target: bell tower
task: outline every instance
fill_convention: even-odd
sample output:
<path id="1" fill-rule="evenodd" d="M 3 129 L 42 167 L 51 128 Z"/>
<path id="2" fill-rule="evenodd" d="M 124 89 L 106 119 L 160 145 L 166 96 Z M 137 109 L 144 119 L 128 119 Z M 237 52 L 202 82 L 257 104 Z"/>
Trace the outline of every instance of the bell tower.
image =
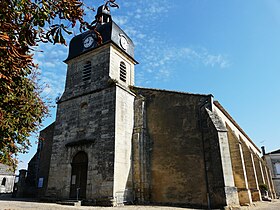
<path id="1" fill-rule="evenodd" d="M 98 89 L 107 87 L 108 83 L 114 82 L 126 88 L 134 84 L 134 65 L 138 63 L 134 59 L 134 45 L 132 41 L 120 27 L 114 22 L 112 20 L 109 7 L 105 5 L 103 5 L 98 8 L 95 22 L 96 25 L 89 30 L 73 38 L 70 43 L 68 58 L 64 61 L 67 63 L 67 73 L 65 91 L 62 97 L 62 101 L 70 97 L 81 94 L 82 92 L 91 91 Z"/>
<path id="2" fill-rule="evenodd" d="M 134 58 L 134 45 L 132 41 L 126 34 L 112 19 L 109 7 L 115 1 L 109 1 L 98 8 L 96 18 L 89 30 L 73 38 L 70 43 L 68 56 L 65 62 L 67 66 L 67 73 L 64 93 L 58 102 L 51 159 L 47 192 L 46 196 L 62 199 L 67 199 L 79 196 L 84 199 L 113 203 L 117 203 L 130 194 L 132 184 L 131 177 L 131 143 L 134 119 L 134 93 L 130 91 L 129 87 L 134 84 L 134 67 L 137 62 Z"/>

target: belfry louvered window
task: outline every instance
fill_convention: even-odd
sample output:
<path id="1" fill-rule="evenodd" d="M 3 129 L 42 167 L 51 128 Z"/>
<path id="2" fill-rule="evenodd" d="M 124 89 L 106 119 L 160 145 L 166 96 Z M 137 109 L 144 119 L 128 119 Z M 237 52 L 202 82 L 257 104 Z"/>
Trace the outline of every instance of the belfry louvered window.
<path id="1" fill-rule="evenodd" d="M 126 66 L 124 62 L 120 62 L 120 80 L 123 80 L 121 81 L 126 82 Z"/>
<path id="2" fill-rule="evenodd" d="M 91 68 L 92 70 L 91 62 L 89 61 L 87 61 L 84 66 L 83 70 L 82 79 L 84 81 L 90 80 L 91 78 Z"/>

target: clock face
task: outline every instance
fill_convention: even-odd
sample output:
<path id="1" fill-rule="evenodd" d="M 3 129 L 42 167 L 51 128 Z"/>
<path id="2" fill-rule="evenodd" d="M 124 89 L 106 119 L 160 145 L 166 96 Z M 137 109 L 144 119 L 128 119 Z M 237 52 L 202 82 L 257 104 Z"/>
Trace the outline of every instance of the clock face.
<path id="1" fill-rule="evenodd" d="M 122 34 L 120 34 L 120 43 L 121 47 L 125 50 L 127 50 L 128 46 L 128 42 L 126 37 Z"/>
<path id="2" fill-rule="evenodd" d="M 88 36 L 85 38 L 83 43 L 85 48 L 88 48 L 92 46 L 94 42 L 94 40 L 93 36 L 89 35 L 91 36 Z"/>

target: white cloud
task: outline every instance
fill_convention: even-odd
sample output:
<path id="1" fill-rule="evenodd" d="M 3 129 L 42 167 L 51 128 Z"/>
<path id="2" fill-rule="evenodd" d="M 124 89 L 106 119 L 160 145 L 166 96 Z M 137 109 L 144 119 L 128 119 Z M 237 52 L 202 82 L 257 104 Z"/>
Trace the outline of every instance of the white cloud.
<path id="1" fill-rule="evenodd" d="M 52 90 L 53 89 L 48 86 L 47 86 L 43 88 L 43 93 L 41 94 L 47 95 L 51 94 Z"/>
<path id="2" fill-rule="evenodd" d="M 128 17 L 126 16 L 117 16 L 113 18 L 116 23 L 120 25 L 125 25 L 128 21 Z"/>
<path id="3" fill-rule="evenodd" d="M 128 35 L 129 33 L 129 36 L 135 37 L 137 35 L 138 31 L 135 27 L 129 26 L 125 27 L 123 28 L 125 28 L 124 30 Z"/>
<path id="4" fill-rule="evenodd" d="M 147 36 L 142 33 L 142 32 L 147 26 L 142 23 L 149 23 L 157 21 L 159 24 L 164 16 L 168 15 L 168 11 L 171 7 L 169 1 L 165 0 L 152 0 L 154 1 L 146 0 L 142 0 L 140 1 L 129 1 L 121 2 L 120 5 L 122 11 L 122 15 L 113 15 L 113 20 L 124 29 L 125 32 L 133 39 L 135 43 L 139 43 L 140 40 Z M 138 36 L 139 33 L 143 35 Z"/>
<path id="5" fill-rule="evenodd" d="M 160 25 L 164 17 L 168 16 L 171 5 L 168 0 L 143 0 L 139 1 L 125 1 L 120 4 L 122 12 L 118 15 L 114 15 L 112 11 L 114 21 L 131 37 L 134 42 L 137 58 L 140 63 L 136 72 L 137 81 L 141 84 L 149 84 L 151 78 L 158 80 L 167 80 L 173 75 L 172 72 L 176 70 L 174 64 L 180 63 L 184 65 L 193 65 L 205 67 L 205 69 L 223 69 L 229 67 L 230 63 L 227 57 L 221 53 L 216 53 L 210 52 L 206 49 L 202 48 L 195 48 L 187 46 L 176 46 L 172 43 L 166 44 L 166 40 L 163 40 L 161 35 L 156 31 L 151 29 L 151 24 L 156 22 Z M 42 45 L 39 50 L 43 50 L 43 53 L 36 53 L 35 60 L 39 65 L 42 70 L 42 81 L 50 85 L 49 86 L 44 93 L 56 97 L 59 92 L 63 92 L 66 69 L 66 65 L 61 62 L 67 58 L 68 49 L 63 46 L 48 44 L 50 45 Z M 90 13 L 87 18 L 94 18 L 93 14 L 89 11 L 86 13 Z"/>
<path id="6" fill-rule="evenodd" d="M 139 39 L 144 39 L 146 36 L 146 34 L 142 33 L 138 33 L 137 36 Z"/>
<path id="7" fill-rule="evenodd" d="M 152 0 L 154 1 L 148 0 L 142 0 L 140 1 L 128 1 L 124 3 L 122 3 L 123 6 L 128 8 L 128 16 L 139 18 L 140 17 L 145 19 L 146 20 L 156 19 L 167 13 L 171 6 L 170 2 L 167 0 Z M 135 10 L 131 11 L 131 8 L 136 8 Z"/>
<path id="8" fill-rule="evenodd" d="M 66 71 L 66 64 L 63 63 L 67 56 L 68 50 L 65 46 L 48 44 L 42 44 L 36 50 L 40 52 L 35 52 L 34 62 L 40 66 L 38 72 L 40 73 L 38 82 L 42 90 L 41 96 L 44 98 L 50 98 L 54 103 L 57 96 L 63 92 L 64 88 L 65 79 Z"/>
<path id="9" fill-rule="evenodd" d="M 195 50 L 191 48 L 181 48 L 180 51 L 179 56 L 187 59 L 190 61 L 195 61 L 200 63 L 207 67 L 211 67 L 226 68 L 230 66 L 230 63 L 227 57 L 227 56 L 220 54 L 213 54 L 209 52 L 205 49 L 200 50 L 202 49 Z"/>
<path id="10" fill-rule="evenodd" d="M 115 22 L 121 26 L 124 30 L 132 39 L 136 47 L 135 52 L 140 63 L 137 67 L 136 76 L 137 80 L 140 85 L 148 84 L 150 78 L 157 80 L 168 80 L 172 75 L 172 71 L 175 71 L 175 63 L 183 63 L 184 65 L 201 66 L 206 68 L 204 69 L 223 69 L 229 67 L 230 63 L 228 60 L 227 56 L 220 53 L 213 53 L 203 48 L 195 48 L 183 45 L 179 46 L 175 46 L 173 43 L 166 44 L 166 40 L 163 40 L 161 35 L 156 31 L 151 29 L 151 24 L 156 23 L 161 24 L 162 20 L 169 15 L 169 10 L 171 9 L 170 2 L 166 0 L 143 0 L 139 1 L 128 1 L 122 2 L 121 6 L 126 8 L 121 8 L 124 12 L 119 16 L 113 16 Z"/>
<path id="11" fill-rule="evenodd" d="M 46 96 L 53 99 L 63 92 L 64 88 L 65 80 L 65 74 L 64 72 L 62 73 L 50 71 L 46 71 L 42 73 L 41 78 L 41 83 L 44 88 L 43 87 L 43 91 L 42 95 Z"/>
<path id="12" fill-rule="evenodd" d="M 150 78 L 160 81 L 167 81 L 172 74 L 172 72 L 176 71 L 177 66 L 176 64 L 180 63 L 184 66 L 188 65 L 195 66 L 201 66 L 205 68 L 205 70 L 212 69 L 223 69 L 229 67 L 230 63 L 226 55 L 211 53 L 205 49 L 195 49 L 188 47 L 181 46 L 181 47 L 166 46 L 160 41 L 156 39 L 150 39 L 148 42 L 154 43 L 147 48 L 141 48 L 139 53 L 141 58 L 139 67 L 137 77 L 141 79 L 137 81 L 142 85 L 147 84 L 147 80 Z M 146 77 L 141 76 L 146 74 Z"/>
<path id="13" fill-rule="evenodd" d="M 212 66 L 210 67 L 219 66 L 220 68 L 224 68 L 229 67 L 229 62 L 225 57 L 220 54 L 218 55 L 213 55 L 207 54 L 205 55 L 204 56 L 204 64 L 207 66 Z"/>
<path id="14" fill-rule="evenodd" d="M 45 67 L 53 68 L 57 66 L 56 65 L 54 62 L 44 62 L 42 65 Z"/>

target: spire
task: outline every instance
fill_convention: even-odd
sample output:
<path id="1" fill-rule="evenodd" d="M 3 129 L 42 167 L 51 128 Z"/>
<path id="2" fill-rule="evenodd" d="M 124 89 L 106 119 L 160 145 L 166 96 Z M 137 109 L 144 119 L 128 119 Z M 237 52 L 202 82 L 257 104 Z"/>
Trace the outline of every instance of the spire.
<path id="1" fill-rule="evenodd" d="M 104 24 L 112 21 L 112 19 L 110 11 L 110 7 L 115 7 L 119 8 L 119 5 L 115 3 L 115 0 L 107 0 L 105 4 L 98 7 L 94 22 L 92 24 L 94 23 L 103 25 Z"/>

